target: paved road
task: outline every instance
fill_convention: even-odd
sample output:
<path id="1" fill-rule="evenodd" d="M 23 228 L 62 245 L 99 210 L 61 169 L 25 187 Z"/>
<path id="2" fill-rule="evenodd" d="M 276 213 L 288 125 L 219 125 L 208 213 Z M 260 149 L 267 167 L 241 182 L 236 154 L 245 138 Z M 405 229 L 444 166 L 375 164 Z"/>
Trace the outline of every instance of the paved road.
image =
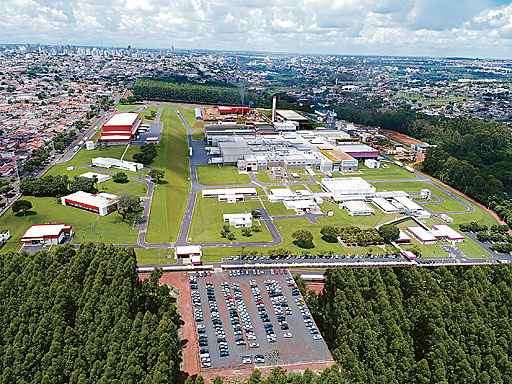
<path id="1" fill-rule="evenodd" d="M 163 111 L 163 106 L 160 106 L 157 111 L 157 113 L 154 120 L 149 122 L 149 131 L 140 133 L 137 140 L 132 142 L 133 145 L 141 145 L 146 144 L 146 139 L 150 137 L 158 137 L 160 141 L 161 132 L 163 127 L 163 123 L 161 121 L 161 115 Z"/>

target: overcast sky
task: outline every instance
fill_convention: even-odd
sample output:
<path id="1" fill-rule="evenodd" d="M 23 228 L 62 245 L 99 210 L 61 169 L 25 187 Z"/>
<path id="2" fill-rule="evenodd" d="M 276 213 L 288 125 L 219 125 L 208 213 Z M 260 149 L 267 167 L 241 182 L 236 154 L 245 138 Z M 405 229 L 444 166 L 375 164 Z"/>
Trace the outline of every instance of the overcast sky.
<path id="1" fill-rule="evenodd" d="M 312 53 L 457 56 L 470 56 L 512 58 L 512 0 L 264 0 L 0 0 L 0 43 L 27 43 L 123 46 L 158 48 L 201 48 L 227 50 L 244 50 Z"/>

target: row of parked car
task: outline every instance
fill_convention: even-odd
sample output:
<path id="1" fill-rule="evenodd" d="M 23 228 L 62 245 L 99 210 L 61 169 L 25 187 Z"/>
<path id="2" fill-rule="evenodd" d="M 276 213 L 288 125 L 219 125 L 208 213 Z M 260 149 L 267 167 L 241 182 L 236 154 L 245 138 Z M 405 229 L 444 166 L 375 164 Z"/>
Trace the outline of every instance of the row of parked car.
<path id="1" fill-rule="evenodd" d="M 272 305 L 277 318 L 278 323 L 282 331 L 284 331 L 283 337 L 288 338 L 292 338 L 293 336 L 289 330 L 289 326 L 286 320 L 286 316 L 292 315 L 292 312 L 289 306 L 288 301 L 286 297 L 283 293 L 282 288 L 279 283 L 275 280 L 267 280 L 264 282 L 268 294 L 271 300 Z"/>
<path id="2" fill-rule="evenodd" d="M 250 284 L 251 292 L 253 296 L 261 321 L 262 319 L 264 329 L 266 334 L 267 341 L 270 343 L 273 343 L 277 341 L 277 337 L 273 328 L 273 325 L 271 324 L 269 315 L 266 309 L 260 289 L 255 281 L 251 279 Z"/>
<path id="3" fill-rule="evenodd" d="M 206 285 L 206 290 L 211 319 L 215 330 L 219 352 L 220 357 L 229 357 L 229 349 L 223 325 L 219 311 L 217 301 L 216 302 L 215 289 L 212 282 L 207 282 Z"/>
<path id="4" fill-rule="evenodd" d="M 201 297 L 198 288 L 198 283 L 197 281 L 198 275 L 193 274 L 189 274 L 189 285 L 191 289 L 191 295 L 193 307 L 194 318 L 196 323 L 196 327 L 198 335 L 199 351 L 199 355 L 202 368 L 211 368 L 211 361 L 208 348 L 208 337 L 206 334 L 206 327 L 204 323 L 204 315 L 202 310 Z"/>

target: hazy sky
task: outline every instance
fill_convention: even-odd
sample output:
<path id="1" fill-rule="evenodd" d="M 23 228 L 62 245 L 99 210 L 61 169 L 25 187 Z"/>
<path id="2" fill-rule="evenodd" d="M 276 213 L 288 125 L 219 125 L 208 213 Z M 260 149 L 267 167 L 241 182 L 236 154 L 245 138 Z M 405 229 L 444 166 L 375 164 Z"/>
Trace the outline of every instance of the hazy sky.
<path id="1" fill-rule="evenodd" d="M 177 48 L 203 48 L 227 50 L 256 50 L 313 53 L 411 55 L 458 56 L 486 56 L 512 58 L 512 0 L 269 0 L 8 0 L 0 0 L 0 43 L 34 43 L 121 46 L 167 48 L 173 45 Z"/>

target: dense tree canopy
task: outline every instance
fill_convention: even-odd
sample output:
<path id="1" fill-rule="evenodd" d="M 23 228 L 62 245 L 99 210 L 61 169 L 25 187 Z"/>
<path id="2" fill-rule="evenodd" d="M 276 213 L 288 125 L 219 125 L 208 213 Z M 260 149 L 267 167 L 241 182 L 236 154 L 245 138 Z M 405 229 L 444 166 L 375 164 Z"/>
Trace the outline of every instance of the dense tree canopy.
<path id="1" fill-rule="evenodd" d="M 328 271 L 323 295 L 317 297 L 313 294 L 308 295 L 308 301 L 313 314 L 335 358 L 340 364 L 340 376 L 352 383 L 444 383 L 448 384 L 473 383 L 512 383 L 512 267 L 460 267 L 429 269 L 424 268 L 406 269 L 339 269 Z"/>
<path id="2" fill-rule="evenodd" d="M 136 270 L 136 260 L 133 250 L 101 246 L 88 245 L 76 250 L 69 247 L 62 247 L 48 253 L 42 252 L 31 255 L 11 253 L 0 255 L 0 383 L 172 383 L 177 381 L 181 356 L 181 347 L 178 336 L 180 320 L 167 286 L 158 286 L 158 272 L 145 282 L 139 280 Z"/>

